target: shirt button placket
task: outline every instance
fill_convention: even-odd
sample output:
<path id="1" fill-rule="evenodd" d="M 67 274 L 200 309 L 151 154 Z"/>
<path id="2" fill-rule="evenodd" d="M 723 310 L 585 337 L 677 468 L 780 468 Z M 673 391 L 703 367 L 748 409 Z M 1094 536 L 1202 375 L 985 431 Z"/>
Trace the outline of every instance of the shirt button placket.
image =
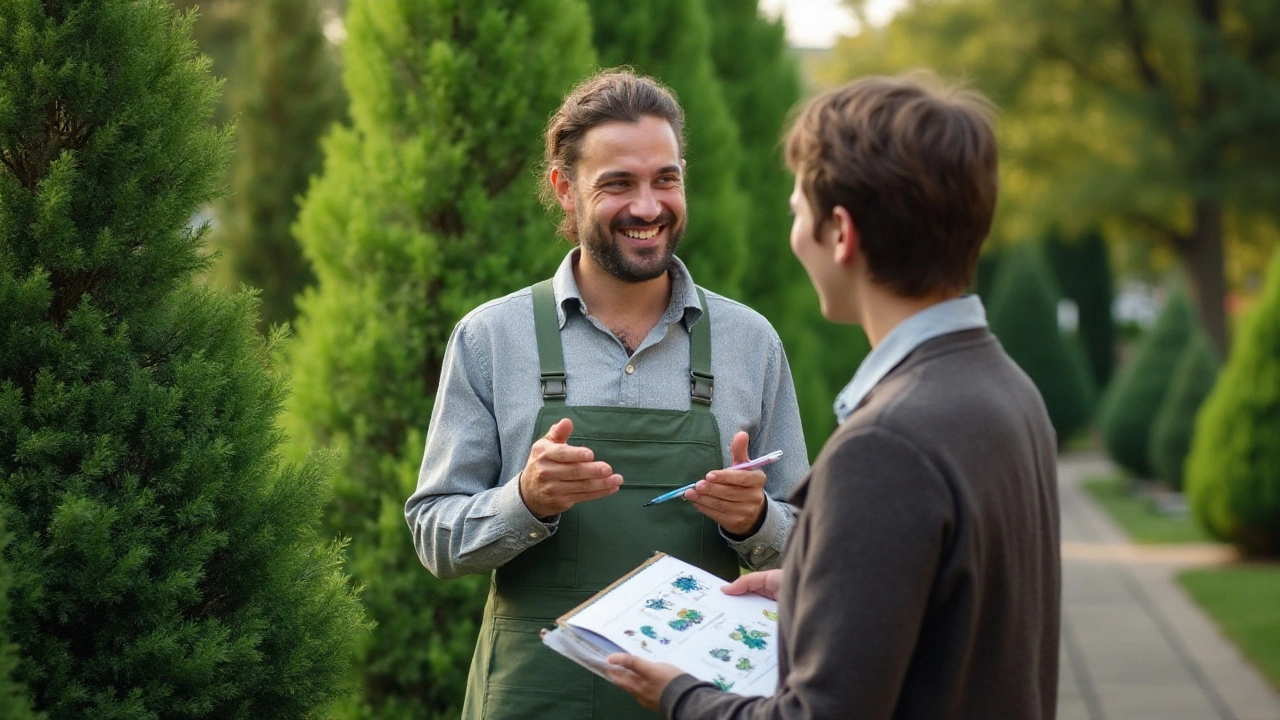
<path id="1" fill-rule="evenodd" d="M 637 389 L 638 379 L 636 376 L 636 368 L 634 360 L 627 363 L 624 368 L 623 387 L 623 395 L 626 405 L 632 407 L 638 407 L 639 394 Z"/>

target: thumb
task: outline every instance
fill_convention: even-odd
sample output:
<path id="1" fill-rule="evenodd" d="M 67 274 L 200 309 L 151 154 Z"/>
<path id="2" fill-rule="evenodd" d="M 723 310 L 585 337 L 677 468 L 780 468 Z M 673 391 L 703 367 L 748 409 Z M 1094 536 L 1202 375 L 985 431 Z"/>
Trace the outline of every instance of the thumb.
<path id="1" fill-rule="evenodd" d="M 567 418 L 563 418 L 552 426 L 546 435 L 546 439 L 554 443 L 562 444 L 567 442 L 573 430 L 573 424 L 571 420 Z"/>
<path id="2" fill-rule="evenodd" d="M 761 583 L 755 573 L 749 573 L 740 576 L 727 585 L 722 587 L 720 591 L 730 595 L 740 595 L 754 592 Z"/>
<path id="3" fill-rule="evenodd" d="M 732 464 L 738 464 L 746 462 L 750 460 L 748 453 L 749 435 L 743 431 L 739 431 L 733 437 L 730 448 L 731 452 Z"/>

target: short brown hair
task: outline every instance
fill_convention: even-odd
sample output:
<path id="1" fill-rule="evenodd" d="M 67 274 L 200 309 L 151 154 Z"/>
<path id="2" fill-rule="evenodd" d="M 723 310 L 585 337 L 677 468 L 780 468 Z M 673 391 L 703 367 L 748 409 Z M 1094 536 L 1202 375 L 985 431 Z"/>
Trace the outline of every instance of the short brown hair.
<path id="1" fill-rule="evenodd" d="M 918 72 L 902 77 L 867 77 L 820 95 L 802 108 L 785 139 L 786 163 L 795 172 L 818 225 L 830 217 L 836 205 L 846 208 L 856 226 L 872 279 L 903 297 L 919 297 L 941 291 L 961 292 L 971 284 L 981 245 L 989 233 L 997 197 L 997 150 L 993 127 L 994 106 L 978 92 L 943 85 L 931 73 Z"/>
<path id="2" fill-rule="evenodd" d="M 645 117 L 656 117 L 667 122 L 675 133 L 680 158 L 684 153 L 684 115 L 673 91 L 652 78 L 634 73 L 629 68 L 614 68 L 601 71 L 577 84 L 549 120 L 544 136 L 545 152 L 542 186 L 543 201 L 555 208 L 555 193 L 549 178 L 549 170 L 557 166 L 572 180 L 585 134 L 595 126 L 614 121 L 634 123 Z M 561 221 L 560 232 L 571 240 L 575 229 L 567 217 Z"/>

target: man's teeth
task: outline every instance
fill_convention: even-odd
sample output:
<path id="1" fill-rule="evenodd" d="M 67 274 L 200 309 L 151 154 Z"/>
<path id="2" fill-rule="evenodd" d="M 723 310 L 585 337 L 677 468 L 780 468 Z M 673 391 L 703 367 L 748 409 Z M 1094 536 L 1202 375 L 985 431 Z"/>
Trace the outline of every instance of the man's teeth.
<path id="1" fill-rule="evenodd" d="M 658 234 L 660 228 L 653 228 L 649 230 L 642 230 L 626 229 L 622 230 L 623 234 L 631 238 L 642 240 L 651 238 Z"/>

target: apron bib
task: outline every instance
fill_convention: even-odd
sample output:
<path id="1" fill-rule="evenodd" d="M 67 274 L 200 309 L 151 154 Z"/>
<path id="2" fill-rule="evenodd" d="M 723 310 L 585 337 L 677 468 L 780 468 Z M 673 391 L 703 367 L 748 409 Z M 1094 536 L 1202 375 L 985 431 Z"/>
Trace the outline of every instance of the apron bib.
<path id="1" fill-rule="evenodd" d="M 567 416 L 575 425 L 569 443 L 588 447 L 625 479 L 622 487 L 611 496 L 579 504 L 561 515 L 557 532 L 494 571 L 468 682 L 463 717 L 472 720 L 532 718 L 624 720 L 655 717 L 626 693 L 541 644 L 539 630 L 660 550 L 730 580 L 739 574 L 738 558 L 721 536 L 717 525 L 681 500 L 642 509 L 652 497 L 685 484 L 723 466 L 719 429 L 710 410 L 713 378 L 710 373 L 710 318 L 700 289 L 703 316 L 690 331 L 691 403 L 688 411 L 564 405 L 566 386 L 558 323 L 550 280 L 533 286 L 534 312 L 540 358 L 543 402 L 530 443 L 546 434 L 554 423 Z"/>

